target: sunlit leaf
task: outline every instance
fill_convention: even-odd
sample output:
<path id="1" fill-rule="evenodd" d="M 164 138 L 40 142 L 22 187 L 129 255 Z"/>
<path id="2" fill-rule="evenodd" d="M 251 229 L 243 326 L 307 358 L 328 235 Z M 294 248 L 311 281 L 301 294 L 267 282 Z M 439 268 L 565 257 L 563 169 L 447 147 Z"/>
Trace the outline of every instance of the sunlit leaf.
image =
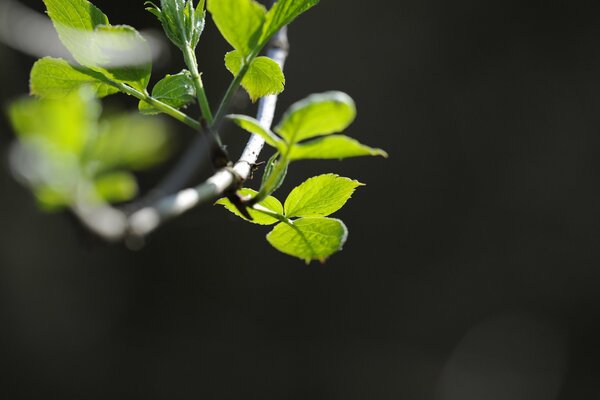
<path id="1" fill-rule="evenodd" d="M 214 204 L 223 205 L 228 210 L 239 217 L 256 224 L 263 225 L 271 225 L 280 221 L 273 217 L 252 209 L 247 209 L 247 210 L 252 218 L 252 222 L 242 215 L 236 206 L 227 198 L 221 198 Z M 277 214 L 283 214 L 283 207 L 277 199 L 271 196 L 269 196 L 259 203 L 259 205 Z M 238 191 L 238 194 L 242 196 L 253 196 L 257 194 L 257 192 L 248 188 L 244 188 Z"/>
<path id="2" fill-rule="evenodd" d="M 268 12 L 265 19 L 265 23 L 263 27 L 260 42 L 263 43 L 270 39 L 276 32 L 284 26 L 290 24 L 295 18 L 315 5 L 320 1 L 318 0 L 278 0 Z"/>
<path id="3" fill-rule="evenodd" d="M 275 131 L 290 143 L 295 143 L 309 138 L 343 131 L 354 120 L 356 113 L 355 105 L 353 101 L 347 94 L 341 92 L 333 91 L 320 94 L 314 94 L 292 105 L 285 114 Z"/>
<path id="4" fill-rule="evenodd" d="M 152 97 L 177 109 L 179 109 L 194 102 L 196 97 L 194 85 L 190 73 L 185 70 L 180 73 L 175 75 L 168 75 L 157 83 L 152 90 Z M 143 114 L 158 114 L 161 112 L 148 103 L 140 100 L 139 109 Z"/>
<path id="5" fill-rule="evenodd" d="M 231 45 L 235 49 L 241 52 L 243 56 L 247 55 L 256 47 L 261 34 L 261 30 L 265 19 L 266 9 L 260 4 L 253 0 L 208 0 L 207 5 L 207 9 L 212 15 L 214 21 L 217 27 L 223 36 Z"/>
<path id="6" fill-rule="evenodd" d="M 362 144 L 356 140 L 343 135 L 332 135 L 322 137 L 309 141 L 294 145 L 289 156 L 290 160 L 311 159 L 340 159 L 363 156 L 377 156 L 388 157 L 387 153 L 384 150 L 367 146 Z"/>
<path id="7" fill-rule="evenodd" d="M 284 208 L 285 214 L 288 218 L 297 217 L 306 217 L 327 216 L 339 210 L 350 198 L 356 189 L 364 184 L 348 178 L 341 177 L 335 174 L 326 174 L 310 178 L 292 190 L 285 202 Z"/>
<path id="8" fill-rule="evenodd" d="M 275 148 L 280 148 L 281 144 L 281 140 L 272 132 L 268 129 L 264 128 L 259 121 L 251 117 L 244 115 L 232 114 L 227 116 L 228 119 L 230 119 L 243 129 L 253 134 L 259 135 L 261 137 L 265 140 L 265 142 Z"/>
<path id="9" fill-rule="evenodd" d="M 63 59 L 59 59 L 47 57 L 39 60 L 35 63 L 31 71 L 30 78 L 30 86 L 31 94 L 45 98 L 56 99 L 62 99 L 78 90 L 83 86 L 90 86 L 95 92 L 97 97 L 103 97 L 118 92 L 117 88 L 98 79 L 92 76 L 93 72 L 80 67 L 73 66 Z"/>
<path id="10" fill-rule="evenodd" d="M 242 87 L 247 91 L 250 97 L 253 102 L 262 97 L 272 94 L 279 94 L 284 90 L 285 78 L 279 64 L 267 57 L 262 56 L 254 59 L 250 65 L 241 83 Z M 235 76 L 239 73 L 243 62 L 242 54 L 235 50 L 226 54 L 225 59 L 225 63 L 228 70 Z"/>
<path id="11" fill-rule="evenodd" d="M 331 255 L 341 250 L 347 238 L 348 231 L 342 221 L 335 219 L 320 217 L 314 218 L 313 217 L 296 219 L 292 225 L 285 223 L 280 223 L 267 235 L 267 239 L 270 244 L 278 250 L 286 254 L 302 259 L 307 263 L 313 260 L 318 260 L 323 262 Z"/>

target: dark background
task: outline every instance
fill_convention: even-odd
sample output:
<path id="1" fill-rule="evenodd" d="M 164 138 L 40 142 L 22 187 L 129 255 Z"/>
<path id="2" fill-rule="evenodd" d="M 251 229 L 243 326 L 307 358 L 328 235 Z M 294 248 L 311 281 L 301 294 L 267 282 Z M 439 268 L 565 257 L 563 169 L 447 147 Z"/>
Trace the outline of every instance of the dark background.
<path id="1" fill-rule="evenodd" d="M 356 100 L 360 116 L 347 132 L 363 142 L 389 150 L 390 158 L 294 164 L 282 193 L 313 174 L 335 172 L 367 183 L 338 215 L 351 229 L 346 248 L 323 265 L 303 263 L 272 250 L 263 238 L 268 230 L 238 221 L 223 210 L 206 205 L 161 228 L 139 252 L 95 242 L 66 215 L 39 213 L 30 194 L 13 180 L 7 168 L 6 151 L 13 137 L 3 118 L 0 133 L 0 399 L 389 399 L 514 400 L 600 398 L 600 234 L 600 2 L 437 0 L 370 2 L 355 0 L 324 0 L 289 29 L 292 49 L 286 70 L 287 84 L 279 110 L 310 93 L 336 89 L 348 92 Z M 229 77 L 220 60 L 228 48 L 210 22 L 198 52 L 212 102 L 223 93 Z M 0 44 L 0 99 L 4 104 L 27 91 L 27 76 L 34 59 Z M 140 1 L 95 0 L 115 23 L 128 23 L 138 28 L 159 27 Z M 184 66 L 172 49 L 171 58 L 155 70 L 155 78 Z M 236 154 L 241 135 L 231 132 L 228 140 Z M 184 144 L 191 132 L 174 124 Z M 157 179 L 163 171 L 141 177 L 146 185 Z M 23 2 L 42 12 L 41 1 Z"/>

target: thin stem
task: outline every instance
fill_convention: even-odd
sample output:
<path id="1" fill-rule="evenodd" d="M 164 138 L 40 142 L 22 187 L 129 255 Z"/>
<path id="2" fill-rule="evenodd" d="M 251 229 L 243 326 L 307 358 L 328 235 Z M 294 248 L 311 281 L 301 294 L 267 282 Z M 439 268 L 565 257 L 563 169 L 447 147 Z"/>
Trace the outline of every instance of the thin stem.
<path id="1" fill-rule="evenodd" d="M 214 122 L 215 124 L 219 124 L 225 116 L 231 100 L 235 94 L 249 68 L 251 61 L 249 62 L 244 62 L 240 70 L 231 82 L 223 97 L 218 109 L 215 115 Z"/>
<path id="2" fill-rule="evenodd" d="M 186 46 L 183 52 L 185 62 L 191 74 L 197 97 L 198 102 L 203 116 L 209 125 L 211 125 L 213 121 L 213 117 L 199 71 L 196 56 L 190 46 Z"/>
<path id="3" fill-rule="evenodd" d="M 188 116 L 182 112 L 159 100 L 154 98 L 147 93 L 143 93 L 125 84 L 116 82 L 110 82 L 123 92 L 136 98 L 142 101 L 145 101 L 160 111 L 170 116 L 196 130 L 200 130 L 201 126 L 199 122 Z"/>

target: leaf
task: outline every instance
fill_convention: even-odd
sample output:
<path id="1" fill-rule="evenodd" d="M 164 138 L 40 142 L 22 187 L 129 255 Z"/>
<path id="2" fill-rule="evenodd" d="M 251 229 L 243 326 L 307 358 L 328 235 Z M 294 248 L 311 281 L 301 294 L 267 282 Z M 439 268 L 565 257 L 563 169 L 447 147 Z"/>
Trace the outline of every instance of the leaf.
<path id="1" fill-rule="evenodd" d="M 208 11 L 212 14 L 213 19 L 217 27 L 223 36 L 231 45 L 235 49 L 239 51 L 244 56 L 249 55 L 256 46 L 261 33 L 261 29 L 265 19 L 266 9 L 260 4 L 253 0 L 208 0 L 207 7 Z"/>
<path id="2" fill-rule="evenodd" d="M 103 175 L 96 179 L 94 183 L 94 187 L 97 195 L 102 199 L 108 202 L 121 202 L 130 200 L 136 196 L 138 189 L 137 183 L 135 178 L 132 174 L 124 172 L 116 172 Z"/>
<path id="3" fill-rule="evenodd" d="M 88 74 L 85 69 L 70 65 L 66 60 L 47 57 L 37 61 L 32 68 L 30 76 L 30 90 L 32 95 L 36 95 L 44 98 L 57 99 L 61 99 L 66 97 L 72 93 L 77 91 L 83 86 L 90 86 L 95 92 L 97 97 L 101 98 L 120 91 L 118 89 Z"/>
<path id="4" fill-rule="evenodd" d="M 341 250 L 347 238 L 348 230 L 341 220 L 320 217 L 316 218 L 309 218 L 301 218 L 295 221 L 290 225 L 286 223 L 280 223 L 267 235 L 267 239 L 270 244 L 278 250 L 286 254 L 297 257 L 304 260 L 307 264 L 312 260 L 318 260 L 323 262 L 331 255 Z"/>
<path id="5" fill-rule="evenodd" d="M 298 16 L 317 4 L 320 0 L 278 0 L 268 12 L 265 19 L 265 23 L 263 27 L 260 42 L 265 43 L 280 29 L 284 26 L 289 24 Z"/>
<path id="6" fill-rule="evenodd" d="M 255 134 L 263 138 L 266 143 L 279 150 L 282 144 L 280 139 L 272 132 L 268 129 L 264 128 L 259 121 L 249 116 L 236 114 L 231 114 L 226 117 L 235 122 L 238 126 L 247 131 L 253 134 Z"/>
<path id="7" fill-rule="evenodd" d="M 195 101 L 196 95 L 194 85 L 190 74 L 186 69 L 178 74 L 174 75 L 168 75 L 157 83 L 152 90 L 152 97 L 153 97 L 177 109 L 179 109 Z M 140 101 L 139 106 L 139 110 L 144 114 L 148 115 L 161 113 L 160 111 L 145 101 Z"/>
<path id="8" fill-rule="evenodd" d="M 161 23 L 167 36 L 176 46 L 182 50 L 189 46 L 194 50 L 197 45 L 204 28 L 205 22 L 204 1 L 200 1 L 195 9 L 193 5 L 193 0 L 165 0 L 161 0 L 162 9 L 151 2 L 144 3 L 150 6 L 145 9 L 157 17 Z"/>
<path id="9" fill-rule="evenodd" d="M 49 16 L 53 23 L 61 41 L 79 63 L 83 65 L 88 65 L 93 64 L 89 59 L 94 57 L 95 47 L 90 45 L 90 38 L 89 33 L 94 31 L 96 27 L 109 24 L 108 18 L 102 11 L 86 0 L 44 0 Z"/>
<path id="10" fill-rule="evenodd" d="M 78 155 L 82 152 L 89 135 L 94 131 L 96 120 L 100 112 L 100 108 L 89 88 L 83 88 L 82 90 L 75 92 L 61 100 L 44 99 L 40 100 L 31 98 L 19 100 L 11 104 L 8 111 L 10 121 L 15 132 L 20 138 L 35 141 L 37 147 L 43 147 L 49 151 L 60 153 L 66 152 Z"/>
<path id="11" fill-rule="evenodd" d="M 252 101 L 255 102 L 258 98 L 273 94 L 279 94 L 284 90 L 285 78 L 280 66 L 274 61 L 267 57 L 262 56 L 254 59 L 250 65 L 241 83 L 242 87 L 247 91 Z M 235 76 L 239 73 L 242 67 L 243 61 L 242 54 L 238 51 L 233 51 L 225 54 L 225 64 L 228 70 Z"/>
<path id="12" fill-rule="evenodd" d="M 135 113 L 116 116 L 103 120 L 100 126 L 100 131 L 94 142 L 90 144 L 89 149 L 84 160 L 91 173 L 96 174 L 111 170 L 124 168 L 134 170 L 142 170 L 153 166 L 164 160 L 171 153 L 172 147 L 169 140 L 167 126 L 162 119 L 141 116 Z"/>
<path id="13" fill-rule="evenodd" d="M 246 209 L 253 218 L 252 222 L 242 215 L 234 204 L 227 198 L 220 198 L 215 204 L 223 205 L 226 209 L 247 221 L 261 225 L 271 225 L 280 221 L 273 217 L 252 209 Z M 258 204 L 278 214 L 283 214 L 283 207 L 279 201 L 275 197 L 269 196 Z M 248 188 L 242 188 L 237 193 L 242 196 L 255 196 L 257 192 Z"/>
<path id="14" fill-rule="evenodd" d="M 386 158 L 389 156 L 384 150 L 376 148 L 372 148 L 362 144 L 354 139 L 344 135 L 330 135 L 299 144 L 294 145 L 290 152 L 289 157 L 290 160 L 308 159 L 342 159 L 351 157 L 366 156 L 382 156 Z"/>
<path id="15" fill-rule="evenodd" d="M 283 169 L 278 169 L 277 167 L 281 161 L 279 157 L 279 152 L 274 153 L 266 163 L 266 164 L 261 183 L 261 191 L 265 189 L 265 193 L 272 193 L 276 191 L 282 184 L 288 172 L 289 162 L 286 163 Z M 277 174 L 278 175 L 273 178 L 273 174 Z"/>
<path id="16" fill-rule="evenodd" d="M 324 174 L 309 179 L 292 190 L 285 202 L 284 208 L 286 217 L 290 218 L 295 217 L 308 217 L 327 216 L 341 209 L 350 198 L 357 187 L 365 185 L 357 181 L 347 178 L 341 177 L 335 174 Z"/>
<path id="17" fill-rule="evenodd" d="M 151 51 L 143 37 L 132 27 L 125 25 L 113 26 L 103 25 L 96 28 L 95 42 L 99 50 L 99 57 L 93 65 L 101 68 L 102 72 L 106 71 L 109 77 L 119 82 L 125 83 L 140 91 L 145 91 L 150 79 L 152 66 L 151 59 Z"/>
<path id="18" fill-rule="evenodd" d="M 285 114 L 275 130 L 279 135 L 286 139 L 289 144 L 293 144 L 305 139 L 317 136 L 325 135 L 342 131 L 354 120 L 356 114 L 356 110 L 354 102 L 347 94 L 336 91 L 332 91 L 319 94 L 314 94 L 292 105 Z"/>

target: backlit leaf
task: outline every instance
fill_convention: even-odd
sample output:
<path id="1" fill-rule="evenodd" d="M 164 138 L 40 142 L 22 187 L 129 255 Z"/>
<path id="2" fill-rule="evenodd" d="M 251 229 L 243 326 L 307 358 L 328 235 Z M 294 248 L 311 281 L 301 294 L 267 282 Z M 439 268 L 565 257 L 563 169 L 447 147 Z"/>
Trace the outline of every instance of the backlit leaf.
<path id="1" fill-rule="evenodd" d="M 250 97 L 253 102 L 260 98 L 272 94 L 278 94 L 283 91 L 285 82 L 285 77 L 278 63 L 267 57 L 262 56 L 254 59 L 250 65 L 241 83 L 242 87 L 247 91 Z M 228 70 L 235 76 L 239 73 L 242 66 L 243 60 L 241 53 L 238 51 L 233 51 L 226 54 L 225 59 L 225 63 Z"/>
<path id="2" fill-rule="evenodd" d="M 207 7 L 208 11 L 212 14 L 213 19 L 217 27 L 223 36 L 231 45 L 235 49 L 241 52 L 242 56 L 247 56 L 257 45 L 260 36 L 266 13 L 265 7 L 253 0 L 208 0 Z"/>
<path id="3" fill-rule="evenodd" d="M 301 218 L 294 221 L 292 226 L 286 223 L 280 223 L 267 235 L 267 239 L 270 244 L 278 250 L 286 254 L 302 259 L 307 263 L 313 260 L 318 260 L 323 262 L 331 255 L 341 250 L 347 238 L 348 231 L 342 221 L 335 219 L 320 217 L 315 218 Z"/>
<path id="4" fill-rule="evenodd" d="M 233 203 L 228 198 L 220 198 L 215 204 L 223 205 L 228 210 L 244 220 L 261 225 L 271 225 L 280 221 L 273 217 L 252 209 L 247 209 L 253 220 L 251 221 L 244 217 Z M 269 196 L 258 204 L 277 214 L 283 214 L 283 207 L 277 199 L 271 196 Z M 253 196 L 257 194 L 257 192 L 248 188 L 244 188 L 238 191 L 238 194 L 242 196 Z"/>
<path id="5" fill-rule="evenodd" d="M 331 135 L 322 137 L 309 141 L 294 145 L 289 156 L 290 160 L 311 159 L 341 159 L 362 156 L 377 156 L 388 157 L 387 153 L 381 149 L 368 147 L 353 139 L 344 135 Z"/>
<path id="6" fill-rule="evenodd" d="M 347 178 L 341 177 L 335 174 L 326 174 L 310 178 L 300 185 L 293 189 L 287 198 L 284 206 L 285 214 L 288 218 L 297 217 L 306 217 L 327 216 L 342 208 L 352 195 L 357 187 L 364 185 L 360 182 Z"/>
<path id="7" fill-rule="evenodd" d="M 335 91 L 318 94 L 314 94 L 292 105 L 285 114 L 275 131 L 290 143 L 295 143 L 309 138 L 343 131 L 354 119 L 356 114 L 355 105 L 353 101 L 346 93 Z"/>

